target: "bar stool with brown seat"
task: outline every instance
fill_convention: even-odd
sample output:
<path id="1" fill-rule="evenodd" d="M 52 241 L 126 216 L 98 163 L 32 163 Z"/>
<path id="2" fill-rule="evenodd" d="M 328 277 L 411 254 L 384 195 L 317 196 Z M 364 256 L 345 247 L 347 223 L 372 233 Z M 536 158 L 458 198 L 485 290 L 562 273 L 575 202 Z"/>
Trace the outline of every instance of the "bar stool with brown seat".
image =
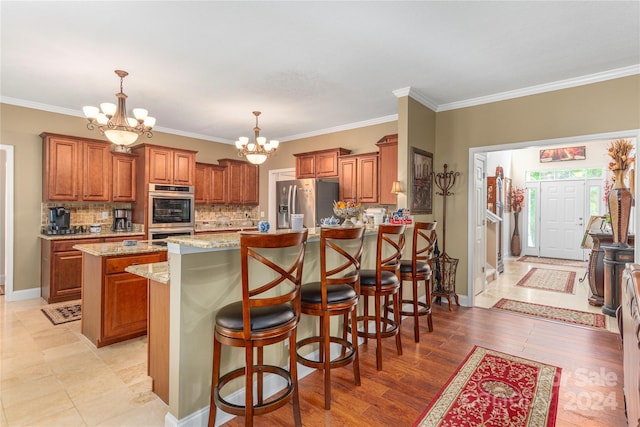
<path id="1" fill-rule="evenodd" d="M 414 341 L 418 343 L 420 339 L 419 324 L 419 316 L 427 316 L 428 328 L 429 332 L 433 332 L 433 325 L 431 307 L 431 280 L 432 272 L 429 261 L 432 258 L 436 239 L 436 232 L 437 222 L 416 222 L 414 226 L 412 248 L 412 260 L 402 260 L 400 267 L 400 286 L 401 304 L 402 308 L 400 314 L 403 316 L 409 316 L 414 318 Z M 402 289 L 404 281 L 412 281 L 412 299 L 402 299 L 403 294 Z M 425 290 L 426 302 L 419 301 L 418 290 L 418 284 L 421 280 L 425 282 Z M 410 304 L 412 309 L 409 311 L 404 309 L 404 304 Z"/>
<path id="2" fill-rule="evenodd" d="M 209 421 L 209 427 L 215 426 L 216 407 L 228 413 L 245 416 L 245 425 L 253 426 L 253 416 L 276 410 L 292 400 L 295 425 L 301 426 L 295 345 L 297 327 L 300 316 L 300 292 L 307 233 L 306 228 L 302 231 L 274 234 L 254 233 L 242 234 L 240 238 L 242 281 L 242 300 L 219 309 L 215 321 L 212 380 Z M 289 338 L 289 371 L 277 366 L 264 364 L 264 346 L 284 341 Z M 223 344 L 234 347 L 243 347 L 245 351 L 245 366 L 231 371 L 220 377 L 221 350 Z M 245 405 L 234 404 L 222 398 L 221 391 L 229 381 L 245 376 Z M 263 395 L 263 373 L 275 374 L 285 379 L 286 387 L 266 400 Z M 254 404 L 253 389 L 253 374 L 257 376 L 257 396 Z M 254 365 L 254 348 L 257 348 L 257 359 Z"/>
<path id="3" fill-rule="evenodd" d="M 352 228 L 322 228 L 320 236 L 320 282 L 314 282 L 303 285 L 301 292 L 301 310 L 304 315 L 320 316 L 319 335 L 305 338 L 297 342 L 298 362 L 306 366 L 324 370 L 325 409 L 331 409 L 331 369 L 353 364 L 355 384 L 360 386 L 360 379 L 357 338 L 353 334 L 350 342 L 348 338 L 349 315 L 351 315 L 351 330 L 357 330 L 356 311 L 360 292 L 359 281 L 361 257 L 363 250 L 364 227 L 354 227 Z M 331 336 L 330 325 L 331 316 L 343 315 L 342 337 Z M 310 350 L 310 345 L 317 346 L 318 355 L 317 360 L 312 359 L 309 354 L 302 356 L 300 350 L 304 347 Z M 331 348 L 332 343 L 340 346 L 340 355 L 332 359 Z"/>
<path id="4" fill-rule="evenodd" d="M 360 294 L 365 297 L 363 305 L 364 311 L 363 315 L 358 317 L 358 322 L 364 322 L 363 328 L 357 330 L 357 336 L 363 337 L 366 344 L 369 338 L 376 339 L 376 370 L 382 370 L 382 338 L 395 336 L 398 355 L 402 355 L 401 337 L 399 332 L 400 320 L 400 300 L 399 296 L 400 282 L 399 273 L 401 257 L 405 242 L 405 224 L 380 224 L 378 230 L 376 257 L 376 270 L 360 270 Z M 394 319 L 389 319 L 387 305 L 389 297 L 393 298 L 394 314 Z M 374 297 L 375 313 L 372 318 L 369 314 L 369 297 Z M 368 325 L 370 321 L 375 321 L 375 332 L 369 332 Z M 385 300 L 384 316 L 382 316 L 382 300 L 383 296 Z"/>

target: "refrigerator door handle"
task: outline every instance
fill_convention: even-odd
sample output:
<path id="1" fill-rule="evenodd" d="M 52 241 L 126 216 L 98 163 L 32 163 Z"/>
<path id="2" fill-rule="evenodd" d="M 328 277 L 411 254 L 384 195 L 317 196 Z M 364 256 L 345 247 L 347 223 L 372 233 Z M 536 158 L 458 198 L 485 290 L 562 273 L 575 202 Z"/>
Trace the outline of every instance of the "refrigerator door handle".
<path id="1" fill-rule="evenodd" d="M 292 212 L 291 213 L 292 204 L 291 206 L 292 196 L 292 185 L 289 185 L 288 191 L 287 208 L 287 218 L 286 223 L 289 224 L 290 224 L 291 217 L 290 216 Z"/>
<path id="2" fill-rule="evenodd" d="M 293 185 L 293 191 L 292 206 L 293 210 L 292 213 L 297 214 L 297 211 L 295 210 L 297 205 L 297 185 Z"/>

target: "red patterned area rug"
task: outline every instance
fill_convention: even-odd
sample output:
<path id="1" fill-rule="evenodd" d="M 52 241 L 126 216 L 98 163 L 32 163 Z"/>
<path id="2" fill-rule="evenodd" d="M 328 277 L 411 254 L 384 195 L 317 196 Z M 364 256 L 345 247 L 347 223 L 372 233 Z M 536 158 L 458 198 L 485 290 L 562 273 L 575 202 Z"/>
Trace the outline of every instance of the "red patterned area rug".
<path id="1" fill-rule="evenodd" d="M 498 309 L 525 315 L 549 320 L 565 322 L 570 324 L 601 329 L 606 329 L 606 322 L 604 314 L 579 311 L 565 308 L 556 307 L 502 298 L 491 309 Z"/>
<path id="2" fill-rule="evenodd" d="M 574 286 L 576 274 L 577 273 L 568 271 L 536 268 L 532 268 L 516 285 L 517 286 L 572 294 L 574 290 Z"/>
<path id="3" fill-rule="evenodd" d="M 566 259 L 550 258 L 531 256 L 523 256 L 516 260 L 522 262 L 535 263 L 566 266 L 581 268 L 586 268 L 587 264 L 585 261 L 573 260 Z"/>
<path id="4" fill-rule="evenodd" d="M 502 427 L 506 426 L 517 427 L 555 427 L 561 372 L 561 368 L 476 346 L 470 353 L 416 422 L 413 427 L 430 427 L 441 426 L 454 427 L 465 426 Z"/>

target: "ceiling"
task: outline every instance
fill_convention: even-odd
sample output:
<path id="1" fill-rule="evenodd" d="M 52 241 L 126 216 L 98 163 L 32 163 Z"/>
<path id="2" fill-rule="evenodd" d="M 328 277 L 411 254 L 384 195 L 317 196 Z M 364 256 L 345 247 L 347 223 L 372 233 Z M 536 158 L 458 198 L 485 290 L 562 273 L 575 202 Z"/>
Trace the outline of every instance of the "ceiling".
<path id="1" fill-rule="evenodd" d="M 157 119 L 156 130 L 223 142 L 232 142 L 240 135 L 251 135 L 254 123 L 253 110 L 263 111 L 260 122 L 263 136 L 285 140 L 397 119 L 397 97 L 411 88 L 411 96 L 437 111 L 622 76 L 640 73 L 640 1 L 597 1 L 427 2 L 423 1 L 321 2 L 214 2 L 150 1 L 128 2 L 28 2 L 0 1 L 1 81 L 1 102 L 80 116 L 82 106 L 114 101 L 120 83 L 113 71 L 120 68 L 131 73 L 123 82 L 129 108 L 144 107 Z"/>

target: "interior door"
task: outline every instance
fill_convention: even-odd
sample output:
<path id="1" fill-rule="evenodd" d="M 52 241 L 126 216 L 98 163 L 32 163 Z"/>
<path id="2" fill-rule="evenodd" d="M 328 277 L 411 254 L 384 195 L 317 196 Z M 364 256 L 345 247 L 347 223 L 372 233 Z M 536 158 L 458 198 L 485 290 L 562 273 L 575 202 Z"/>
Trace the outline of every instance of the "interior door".
<path id="1" fill-rule="evenodd" d="M 541 183 L 540 206 L 540 226 L 541 230 L 540 245 L 540 256 L 544 257 L 583 260 L 583 251 L 580 246 L 584 231 L 584 217 L 585 207 L 584 203 L 585 185 L 584 181 L 553 181 Z"/>
<path id="2" fill-rule="evenodd" d="M 486 286 L 486 276 L 485 272 L 486 258 L 486 196 L 485 178 L 486 160 L 486 155 L 474 154 L 474 199 L 475 215 L 474 224 L 474 246 L 473 269 L 473 294 L 476 295 L 483 291 Z"/>

